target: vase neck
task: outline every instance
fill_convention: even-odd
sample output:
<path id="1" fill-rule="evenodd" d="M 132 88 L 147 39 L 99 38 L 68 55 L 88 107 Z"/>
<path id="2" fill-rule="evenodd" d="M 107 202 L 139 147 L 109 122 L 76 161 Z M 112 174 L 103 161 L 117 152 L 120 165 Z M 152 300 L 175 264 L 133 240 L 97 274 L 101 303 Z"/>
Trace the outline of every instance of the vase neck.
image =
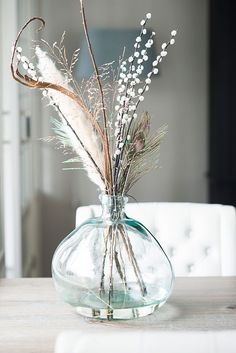
<path id="1" fill-rule="evenodd" d="M 125 214 L 125 206 L 129 199 L 125 196 L 121 196 L 117 195 L 116 196 L 104 194 L 102 194 L 101 196 L 100 194 L 100 199 L 102 206 L 102 218 L 106 221 L 115 222 L 124 218 Z"/>

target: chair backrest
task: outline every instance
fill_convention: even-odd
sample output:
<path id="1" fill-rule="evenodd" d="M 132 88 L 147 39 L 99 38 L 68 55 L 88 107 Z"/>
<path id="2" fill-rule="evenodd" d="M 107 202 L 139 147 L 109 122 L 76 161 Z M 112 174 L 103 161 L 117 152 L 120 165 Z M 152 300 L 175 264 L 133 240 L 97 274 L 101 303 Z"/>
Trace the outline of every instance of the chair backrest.
<path id="1" fill-rule="evenodd" d="M 126 205 L 127 216 L 138 220 L 146 226 L 158 240 L 165 250 L 171 260 L 176 276 L 225 276 L 236 275 L 236 216 L 234 207 L 230 206 L 211 204 L 181 203 L 130 203 Z M 76 226 L 82 224 L 86 219 L 99 216 L 101 213 L 101 206 L 97 205 L 78 207 L 76 214 Z"/>

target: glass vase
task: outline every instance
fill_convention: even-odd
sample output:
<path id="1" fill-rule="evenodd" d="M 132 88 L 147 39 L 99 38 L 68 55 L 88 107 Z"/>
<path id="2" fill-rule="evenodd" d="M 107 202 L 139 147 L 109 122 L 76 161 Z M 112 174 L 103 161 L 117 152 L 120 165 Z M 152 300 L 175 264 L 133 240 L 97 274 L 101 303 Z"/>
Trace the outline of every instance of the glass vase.
<path id="1" fill-rule="evenodd" d="M 55 285 L 57 290 L 64 301 L 74 306 L 79 314 L 89 317 L 101 319 L 129 319 L 146 316 L 165 303 L 171 292 L 173 284 L 174 276 L 170 261 L 155 237 L 139 222 L 126 216 L 124 208 L 128 197 L 102 195 L 100 199 L 102 204 L 102 217 L 89 219 L 77 228 L 63 240 L 56 250 L 52 262 L 52 272 Z"/>

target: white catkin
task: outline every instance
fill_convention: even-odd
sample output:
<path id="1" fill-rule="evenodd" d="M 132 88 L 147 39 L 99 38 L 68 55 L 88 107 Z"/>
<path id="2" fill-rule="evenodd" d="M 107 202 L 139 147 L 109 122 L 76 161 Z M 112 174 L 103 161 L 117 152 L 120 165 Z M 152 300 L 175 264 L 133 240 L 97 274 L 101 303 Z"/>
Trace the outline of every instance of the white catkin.
<path id="1" fill-rule="evenodd" d="M 103 155 L 99 141 L 91 122 L 90 122 L 85 113 L 75 101 L 63 94 L 53 89 L 48 89 L 48 96 L 59 108 L 83 143 L 103 174 L 104 170 Z M 67 82 L 66 79 L 56 67 L 53 61 L 47 56 L 46 52 L 42 51 L 37 45 L 35 51 L 38 61 L 37 67 L 42 77 L 42 80 L 60 85 L 72 91 L 72 89 Z M 96 184 L 98 185 L 101 190 L 104 190 L 105 186 L 97 170 L 88 155 L 82 147 L 72 130 L 67 126 L 65 120 L 65 130 L 72 143 L 75 153 L 78 154 L 90 179 Z"/>

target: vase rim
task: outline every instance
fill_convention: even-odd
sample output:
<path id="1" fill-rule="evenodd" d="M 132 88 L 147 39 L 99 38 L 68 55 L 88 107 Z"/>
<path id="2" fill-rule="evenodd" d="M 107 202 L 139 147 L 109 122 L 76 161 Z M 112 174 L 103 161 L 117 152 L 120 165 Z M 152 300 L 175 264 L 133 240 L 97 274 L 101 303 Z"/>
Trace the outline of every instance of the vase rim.
<path id="1" fill-rule="evenodd" d="M 125 203 L 129 202 L 128 201 L 128 197 L 127 195 L 113 194 L 100 193 L 99 198 L 101 202 L 103 201 L 114 200 L 123 201 Z"/>

